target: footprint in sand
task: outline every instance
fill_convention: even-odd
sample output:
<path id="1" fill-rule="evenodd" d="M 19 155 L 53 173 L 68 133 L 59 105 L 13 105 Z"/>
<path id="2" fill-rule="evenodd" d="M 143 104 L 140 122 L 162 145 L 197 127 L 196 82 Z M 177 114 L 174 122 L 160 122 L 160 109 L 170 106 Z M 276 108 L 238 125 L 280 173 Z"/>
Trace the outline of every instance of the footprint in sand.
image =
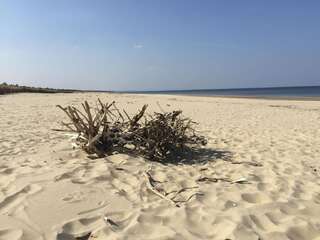
<path id="1" fill-rule="evenodd" d="M 245 193 L 241 195 L 242 199 L 247 202 L 250 203 L 264 203 L 269 201 L 267 200 L 269 200 L 267 196 L 260 193 Z"/>
<path id="2" fill-rule="evenodd" d="M 295 226 L 288 228 L 287 232 L 286 233 L 290 240 L 307 240 L 318 239 L 320 232 L 314 228 L 311 224 L 305 223 L 304 224 Z"/>
<path id="3" fill-rule="evenodd" d="M 3 170 L 1 168 L 0 174 L 3 174 L 8 175 L 13 173 L 14 169 L 15 168 L 7 168 Z"/>
<path id="4" fill-rule="evenodd" d="M 9 210 L 15 207 L 20 203 L 28 196 L 36 193 L 42 190 L 42 187 L 38 185 L 34 184 L 30 184 L 32 185 L 28 185 L 6 196 L 2 202 L 0 202 L 0 213 L 7 212 L 11 211 Z"/>
<path id="5" fill-rule="evenodd" d="M 22 238 L 23 232 L 22 230 L 18 229 L 3 229 L 5 230 L 0 230 L 0 240 L 20 240 Z"/>
<path id="6" fill-rule="evenodd" d="M 98 229 L 100 227 L 105 226 L 105 224 L 101 216 L 94 216 L 96 217 L 85 218 L 81 218 L 67 223 L 62 226 L 62 231 L 57 236 L 57 240 L 76 239 L 89 239 L 91 233 L 94 229 Z"/>
<path id="7" fill-rule="evenodd" d="M 82 201 L 86 199 L 84 193 L 80 191 L 75 191 L 77 192 L 70 193 L 66 195 L 66 196 L 62 198 L 62 200 L 69 203 L 73 203 Z"/>

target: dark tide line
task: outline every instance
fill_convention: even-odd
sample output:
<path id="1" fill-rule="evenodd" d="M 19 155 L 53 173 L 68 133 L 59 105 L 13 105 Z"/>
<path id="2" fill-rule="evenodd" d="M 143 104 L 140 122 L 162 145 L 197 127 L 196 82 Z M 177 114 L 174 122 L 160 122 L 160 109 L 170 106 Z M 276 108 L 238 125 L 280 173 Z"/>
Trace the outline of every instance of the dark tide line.
<path id="1" fill-rule="evenodd" d="M 125 93 L 155 94 L 180 95 L 195 96 L 218 97 L 246 98 L 276 99 L 291 100 L 320 100 L 320 86 L 306 86 L 302 87 L 286 87 L 264 88 L 252 88 L 230 89 L 210 89 L 188 90 L 179 90 L 157 91 L 130 91 Z"/>

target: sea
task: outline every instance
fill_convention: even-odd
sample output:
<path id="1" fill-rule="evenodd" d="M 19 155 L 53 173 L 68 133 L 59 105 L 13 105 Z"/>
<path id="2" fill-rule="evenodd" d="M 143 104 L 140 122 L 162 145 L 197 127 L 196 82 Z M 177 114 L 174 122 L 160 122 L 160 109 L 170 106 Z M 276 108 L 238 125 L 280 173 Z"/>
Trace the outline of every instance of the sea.
<path id="1" fill-rule="evenodd" d="M 227 89 L 210 89 L 188 90 L 177 90 L 155 91 L 130 91 L 130 93 L 158 94 L 186 95 L 201 96 L 231 96 L 254 97 L 268 97 L 273 98 L 271 97 L 280 98 L 305 98 L 320 97 L 320 86 L 303 86 L 301 87 L 281 87 L 259 88 L 249 88 Z"/>

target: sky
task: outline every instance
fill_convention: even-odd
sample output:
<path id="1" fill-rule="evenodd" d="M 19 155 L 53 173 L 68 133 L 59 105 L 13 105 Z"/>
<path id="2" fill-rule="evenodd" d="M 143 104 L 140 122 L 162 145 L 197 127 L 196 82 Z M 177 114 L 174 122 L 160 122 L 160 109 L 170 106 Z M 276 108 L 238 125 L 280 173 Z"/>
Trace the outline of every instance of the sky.
<path id="1" fill-rule="evenodd" d="M 320 1 L 316 0 L 301 1 L 289 0 L 160 0 L 0 0 L 0 82 L 15 83 L 25 85 L 46 87 L 99 90 L 157 90 L 234 88 L 320 85 Z"/>

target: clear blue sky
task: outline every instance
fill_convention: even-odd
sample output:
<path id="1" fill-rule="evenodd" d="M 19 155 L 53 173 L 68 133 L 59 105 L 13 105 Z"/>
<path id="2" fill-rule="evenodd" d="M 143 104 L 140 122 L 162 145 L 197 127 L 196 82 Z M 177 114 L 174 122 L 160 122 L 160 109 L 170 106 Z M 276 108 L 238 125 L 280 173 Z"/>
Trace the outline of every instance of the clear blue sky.
<path id="1" fill-rule="evenodd" d="M 320 1 L 314 0 L 303 1 L 287 0 L 207 0 L 113 0 L 0 0 L 0 82 L 4 81 L 27 85 L 63 88 L 97 89 L 106 90 L 149 90 L 172 89 L 224 88 L 286 86 L 309 85 L 320 85 Z"/>

